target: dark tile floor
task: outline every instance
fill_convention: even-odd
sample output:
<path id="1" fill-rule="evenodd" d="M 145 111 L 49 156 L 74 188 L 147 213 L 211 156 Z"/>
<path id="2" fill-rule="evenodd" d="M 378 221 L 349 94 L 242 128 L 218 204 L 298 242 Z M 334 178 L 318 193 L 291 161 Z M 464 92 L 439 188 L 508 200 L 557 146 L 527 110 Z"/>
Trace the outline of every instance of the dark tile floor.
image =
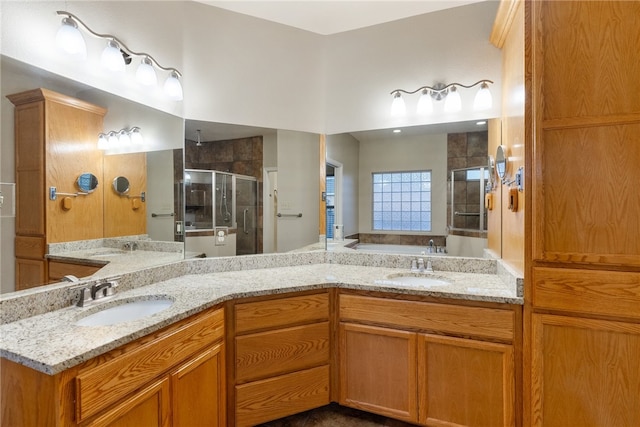
<path id="1" fill-rule="evenodd" d="M 393 427 L 408 427 L 414 425 L 407 423 L 360 411 L 353 409 L 342 407 L 336 404 L 331 404 L 327 406 L 295 415 L 270 422 L 261 425 L 258 427 L 374 427 L 378 426 Z"/>

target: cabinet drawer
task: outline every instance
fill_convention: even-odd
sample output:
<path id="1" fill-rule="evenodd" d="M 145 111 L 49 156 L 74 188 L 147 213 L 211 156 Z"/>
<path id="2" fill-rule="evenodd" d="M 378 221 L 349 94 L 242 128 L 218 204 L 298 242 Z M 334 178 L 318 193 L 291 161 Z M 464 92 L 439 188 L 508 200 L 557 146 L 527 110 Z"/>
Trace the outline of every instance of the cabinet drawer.
<path id="1" fill-rule="evenodd" d="M 251 426 L 326 405 L 330 403 L 329 390 L 329 366 L 322 366 L 269 379 L 236 386 L 236 423 L 237 427 Z"/>
<path id="2" fill-rule="evenodd" d="M 342 294 L 340 298 L 340 320 L 371 322 L 373 323 L 399 327 L 405 327 L 446 333 L 468 335 L 477 337 L 497 339 L 511 341 L 514 336 L 514 329 L 515 315 L 513 311 L 488 308 L 398 300 L 350 295 Z"/>
<path id="3" fill-rule="evenodd" d="M 73 275 L 79 278 L 87 277 L 92 275 L 99 270 L 101 267 L 87 265 L 68 263 L 53 261 L 49 261 L 49 279 L 52 280 L 60 279 L 67 275 Z"/>
<path id="4" fill-rule="evenodd" d="M 329 301 L 327 292 L 320 294 L 292 297 L 249 303 L 235 304 L 235 328 L 237 334 L 256 330 L 287 326 L 308 322 L 327 320 L 329 315 Z"/>
<path id="5" fill-rule="evenodd" d="M 194 320 L 160 333 L 158 337 L 139 346 L 130 346 L 131 350 L 83 371 L 76 378 L 76 410 L 77 420 L 81 421 L 105 408 L 146 383 L 207 345 L 223 337 L 224 331 L 224 310 L 220 309 L 200 316 Z"/>
<path id="6" fill-rule="evenodd" d="M 236 339 L 236 381 L 240 383 L 312 367 L 328 363 L 330 355 L 329 333 L 329 321 L 320 323 L 295 327 L 241 336 Z"/>
<path id="7" fill-rule="evenodd" d="M 596 314 L 616 316 L 625 316 L 640 319 L 640 273 L 634 272 L 621 272 L 535 267 L 533 271 L 533 303 L 536 308 L 571 311 L 586 314 Z"/>

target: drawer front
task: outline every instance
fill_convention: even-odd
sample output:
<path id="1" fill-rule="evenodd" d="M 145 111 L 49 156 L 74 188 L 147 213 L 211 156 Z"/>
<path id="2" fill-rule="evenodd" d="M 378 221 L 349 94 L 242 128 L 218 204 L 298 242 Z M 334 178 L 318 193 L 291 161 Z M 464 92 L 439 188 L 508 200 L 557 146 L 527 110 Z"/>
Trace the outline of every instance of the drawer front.
<path id="1" fill-rule="evenodd" d="M 329 337 L 330 333 L 329 322 L 294 327 L 242 336 L 236 338 L 236 382 L 240 383 L 308 368 L 329 363 L 330 353 Z"/>
<path id="2" fill-rule="evenodd" d="M 551 268 L 540 268 L 533 268 L 533 307 L 555 310 L 577 312 L 585 314 L 597 314 L 617 316 L 624 316 L 640 320 L 640 273 Z"/>
<path id="3" fill-rule="evenodd" d="M 60 262 L 54 261 L 49 261 L 49 278 L 53 280 L 62 278 L 66 275 L 73 275 L 79 278 L 87 277 L 92 275 L 99 270 L 101 267 L 86 265 L 67 263 Z"/>
<path id="4" fill-rule="evenodd" d="M 175 329 L 168 330 L 157 339 L 146 343 L 125 353 L 80 373 L 76 378 L 76 404 L 77 420 L 81 421 L 97 413 L 146 383 L 207 345 L 223 337 L 224 333 L 224 309 L 219 309 L 198 318 Z"/>
<path id="5" fill-rule="evenodd" d="M 235 330 L 237 334 L 263 329 L 281 327 L 310 322 L 327 320 L 329 316 L 329 300 L 327 293 L 293 297 L 249 303 L 235 304 Z"/>
<path id="6" fill-rule="evenodd" d="M 251 426 L 326 405 L 330 403 L 329 389 L 330 375 L 329 365 L 293 373 L 269 379 L 236 386 L 236 427 Z"/>
<path id="7" fill-rule="evenodd" d="M 360 321 L 399 327 L 404 327 L 455 334 L 459 334 L 485 338 L 491 338 L 509 341 L 513 340 L 515 316 L 514 311 L 488 308 L 461 306 L 411 301 L 406 301 L 342 294 L 340 298 L 340 321 Z"/>

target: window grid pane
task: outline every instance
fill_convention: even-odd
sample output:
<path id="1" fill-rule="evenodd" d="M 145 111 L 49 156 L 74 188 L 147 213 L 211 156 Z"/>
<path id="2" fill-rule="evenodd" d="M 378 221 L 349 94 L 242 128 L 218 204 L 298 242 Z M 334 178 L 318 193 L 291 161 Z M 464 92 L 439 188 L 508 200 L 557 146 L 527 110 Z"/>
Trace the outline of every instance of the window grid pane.
<path id="1" fill-rule="evenodd" d="M 408 171 L 410 172 L 378 173 L 373 173 L 372 188 L 373 202 L 373 230 L 396 231 L 431 231 L 431 171 Z"/>

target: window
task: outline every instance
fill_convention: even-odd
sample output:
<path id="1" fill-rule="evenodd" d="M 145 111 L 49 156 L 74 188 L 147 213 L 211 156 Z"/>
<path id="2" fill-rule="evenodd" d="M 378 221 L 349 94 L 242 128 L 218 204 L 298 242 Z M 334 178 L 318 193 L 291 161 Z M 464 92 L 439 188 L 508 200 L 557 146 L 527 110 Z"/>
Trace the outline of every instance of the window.
<path id="1" fill-rule="evenodd" d="M 372 173 L 373 186 L 372 190 L 373 202 L 373 230 L 398 231 L 431 231 L 431 171 L 411 171 L 407 172 L 396 172 Z"/>

